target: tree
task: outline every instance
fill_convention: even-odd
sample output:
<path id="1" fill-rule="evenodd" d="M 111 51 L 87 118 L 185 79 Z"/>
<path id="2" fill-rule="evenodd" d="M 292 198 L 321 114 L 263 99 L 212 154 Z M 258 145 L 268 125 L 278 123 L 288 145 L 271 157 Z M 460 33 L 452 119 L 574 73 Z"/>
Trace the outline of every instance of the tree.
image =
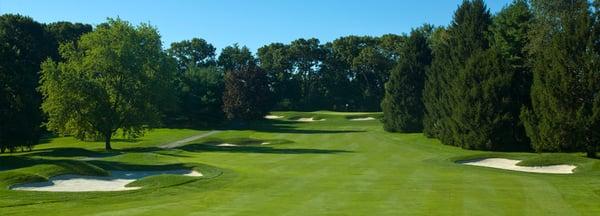
<path id="1" fill-rule="evenodd" d="M 432 42 L 434 59 L 430 68 L 427 72 L 427 77 L 424 92 L 424 103 L 426 110 L 424 121 L 424 132 L 427 136 L 439 138 L 445 144 L 456 145 L 455 133 L 458 129 L 457 124 L 452 117 L 454 107 L 457 107 L 457 96 L 454 92 L 452 85 L 459 73 L 464 68 L 467 61 L 473 54 L 488 49 L 488 28 L 491 23 L 491 15 L 485 4 L 482 0 L 464 0 L 455 13 L 451 24 L 446 31 L 437 31 L 433 33 L 434 42 Z"/>
<path id="2" fill-rule="evenodd" d="M 250 51 L 246 46 L 240 47 L 236 44 L 232 45 L 234 46 L 229 46 L 224 48 L 221 53 L 218 59 L 218 65 L 225 71 L 240 71 L 243 69 L 254 67 L 256 64 L 256 60 Z"/>
<path id="3" fill-rule="evenodd" d="M 225 113 L 227 118 L 231 120 L 255 120 L 260 119 L 269 112 L 270 106 L 269 98 L 268 81 L 265 73 L 258 67 L 254 65 L 243 65 L 245 66 L 236 67 L 232 70 L 226 72 L 225 77 L 225 91 L 223 95 L 223 110 Z"/>
<path id="4" fill-rule="evenodd" d="M 17 147 L 22 146 L 30 148 L 37 143 L 40 135 L 41 112 L 38 110 L 41 102 L 41 97 L 36 90 L 38 79 L 39 65 L 46 58 L 51 55 L 52 51 L 49 38 L 42 25 L 28 17 L 8 14 L 0 16 L 0 152 L 4 152 L 7 150 L 14 151 Z"/>
<path id="5" fill-rule="evenodd" d="M 172 43 L 170 48 L 167 51 L 168 54 L 176 59 L 178 64 L 178 68 L 181 72 L 185 71 L 190 67 L 205 67 L 212 66 L 216 64 L 215 59 L 215 52 L 216 50 L 214 46 L 203 39 L 198 38 L 194 38 L 190 40 L 184 40 L 180 42 L 176 42 Z"/>
<path id="6" fill-rule="evenodd" d="M 381 104 L 384 115 L 383 121 L 385 131 L 400 132 L 418 132 L 422 130 L 424 110 L 424 106 L 422 100 L 422 93 L 424 86 L 425 76 L 425 72 L 432 60 L 431 48 L 429 47 L 427 30 L 415 29 L 411 33 L 405 40 L 404 45 L 400 50 L 397 65 L 390 71 L 390 79 L 385 85 L 385 96 Z"/>
<path id="7" fill-rule="evenodd" d="M 300 100 L 300 107 L 306 110 L 311 110 L 322 106 L 323 102 L 322 97 L 320 71 L 321 73 L 321 66 L 323 58 L 323 52 L 321 48 L 319 40 L 315 38 L 307 39 L 300 38 L 291 42 L 289 49 L 290 55 L 292 59 L 292 69 L 296 79 L 299 83 L 301 95 Z"/>
<path id="8" fill-rule="evenodd" d="M 522 129 L 519 124 L 519 112 L 522 104 L 515 93 L 513 84 L 516 77 L 515 69 L 511 67 L 507 59 L 503 57 L 500 50 L 496 47 L 473 54 L 469 59 L 465 67 L 459 74 L 452 86 L 456 95 L 456 105 L 453 110 L 452 117 L 456 124 L 454 138 L 456 145 L 470 149 L 493 150 L 505 150 L 519 148 L 523 142 L 518 131 Z"/>
<path id="9" fill-rule="evenodd" d="M 299 109 L 300 100 L 302 96 L 300 86 L 300 81 L 297 76 L 294 75 L 293 67 L 294 63 L 290 50 L 290 46 L 280 43 L 273 43 L 259 48 L 257 54 L 260 67 L 264 70 L 268 77 L 273 98 L 276 103 L 275 108 L 287 110 L 294 109 Z"/>
<path id="10" fill-rule="evenodd" d="M 81 36 L 92 31 L 92 26 L 88 24 L 67 22 L 61 21 L 63 22 L 56 22 L 48 24 L 45 27 L 46 31 L 50 34 L 53 39 L 53 48 L 51 48 L 55 51 L 52 55 L 53 59 L 57 60 L 60 56 L 59 52 L 59 48 L 60 44 L 71 42 L 77 42 Z"/>
<path id="11" fill-rule="evenodd" d="M 218 122 L 225 118 L 222 109 L 222 102 L 224 87 L 224 76 L 222 70 L 214 66 L 208 67 L 192 67 L 187 69 L 184 73 L 182 78 L 181 109 L 189 122 L 193 125 L 205 125 L 208 123 L 213 123 Z"/>
<path id="12" fill-rule="evenodd" d="M 222 70 L 216 67 L 215 50 L 214 46 L 203 39 L 197 38 L 173 43 L 166 53 L 176 61 L 178 71 L 175 77 L 176 89 L 178 101 L 177 106 L 166 110 L 166 122 L 172 123 L 184 118 L 185 122 L 177 122 L 193 126 L 204 125 L 217 122 L 224 118 L 221 107 L 223 86 L 223 74 Z"/>
<path id="13" fill-rule="evenodd" d="M 524 119 L 527 133 L 531 140 L 533 148 L 537 151 L 568 151 L 581 150 L 587 152 L 588 157 L 595 157 L 598 148 L 600 125 L 600 83 L 598 41 L 597 35 L 594 31 L 597 20 L 591 14 L 589 2 L 585 0 L 561 1 L 557 0 L 549 1 L 533 0 L 532 5 L 535 17 L 531 33 L 531 42 L 529 48 L 532 58 L 533 82 L 531 91 L 532 105 L 530 109 L 524 109 L 521 116 Z"/>
<path id="14" fill-rule="evenodd" d="M 161 103 L 172 103 L 172 74 L 175 70 L 175 64 L 163 53 L 159 34 L 155 28 L 145 24 L 134 26 L 119 19 L 108 19 L 108 22 L 100 25 L 92 32 L 84 35 L 77 43 L 68 43 L 61 46 L 61 57 L 66 60 L 58 63 L 49 59 L 42 64 L 41 81 L 40 89 L 44 98 L 42 109 L 48 116 L 47 128 L 60 134 L 72 135 L 80 139 L 103 139 L 107 150 L 112 149 L 110 142 L 113 135 L 120 129 L 125 136 L 134 137 L 142 135 L 146 128 L 158 125 L 160 118 Z"/>

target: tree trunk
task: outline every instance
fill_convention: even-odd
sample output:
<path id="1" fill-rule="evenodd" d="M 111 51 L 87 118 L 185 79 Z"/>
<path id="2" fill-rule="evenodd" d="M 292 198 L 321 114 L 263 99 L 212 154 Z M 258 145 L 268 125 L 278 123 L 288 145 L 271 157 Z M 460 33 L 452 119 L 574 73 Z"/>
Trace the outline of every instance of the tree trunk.
<path id="1" fill-rule="evenodd" d="M 105 149 L 108 151 L 112 150 L 112 148 L 110 142 L 111 138 L 111 134 L 110 133 L 107 135 L 105 135 Z"/>

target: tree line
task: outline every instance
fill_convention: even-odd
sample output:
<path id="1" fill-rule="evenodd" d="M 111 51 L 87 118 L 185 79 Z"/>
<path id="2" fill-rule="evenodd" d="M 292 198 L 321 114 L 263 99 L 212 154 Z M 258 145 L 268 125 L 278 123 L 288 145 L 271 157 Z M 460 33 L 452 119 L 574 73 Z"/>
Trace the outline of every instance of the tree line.
<path id="1" fill-rule="evenodd" d="M 218 56 L 213 45 L 199 38 L 174 42 L 165 50 L 156 28 L 146 24 L 134 25 L 119 19 L 111 19 L 94 27 L 86 24 L 63 22 L 42 24 L 21 15 L 0 15 L 0 149 L 12 151 L 22 147 L 30 148 L 46 130 L 63 135 L 71 135 L 84 140 L 105 140 L 106 149 L 111 149 L 110 140 L 117 132 L 133 137 L 141 136 L 148 128 L 163 126 L 204 126 L 217 124 L 226 120 L 242 121 L 260 119 L 271 109 L 288 110 L 384 111 L 384 130 L 403 132 L 420 132 L 439 139 L 445 144 L 472 149 L 499 150 L 584 151 L 594 157 L 600 138 L 600 56 L 600 1 L 516 0 L 496 14 L 491 14 L 483 0 L 465 0 L 455 12 L 451 24 L 437 27 L 426 24 L 403 35 L 388 34 L 379 37 L 346 35 L 326 44 L 314 38 L 293 40 L 289 43 L 272 43 L 259 48 L 255 56 L 247 47 L 236 44 L 223 48 Z"/>
<path id="2" fill-rule="evenodd" d="M 442 143 L 470 149 L 500 150 L 571 151 L 585 151 L 589 157 L 595 157 L 600 140 L 600 1 L 575 0 L 571 1 L 553 0 L 516 0 L 493 16 L 482 0 L 466 0 L 458 7 L 449 26 L 432 30 L 414 29 L 402 47 L 398 62 L 391 72 L 382 106 L 384 113 L 384 126 L 387 131 L 416 132 L 423 131 L 427 136 L 440 139 Z"/>

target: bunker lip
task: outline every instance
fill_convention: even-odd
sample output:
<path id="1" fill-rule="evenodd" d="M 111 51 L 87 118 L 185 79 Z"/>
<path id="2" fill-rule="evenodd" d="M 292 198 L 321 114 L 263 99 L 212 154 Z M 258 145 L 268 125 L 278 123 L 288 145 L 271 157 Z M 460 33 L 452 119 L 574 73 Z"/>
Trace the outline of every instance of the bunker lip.
<path id="1" fill-rule="evenodd" d="M 508 170 L 524 172 L 536 173 L 557 174 L 572 174 L 576 166 L 563 164 L 563 165 L 536 166 L 518 166 L 517 164 L 522 161 L 516 160 L 501 158 L 481 158 L 477 159 L 457 161 L 456 163 L 467 165 L 487 167 Z"/>
<path id="2" fill-rule="evenodd" d="M 321 121 L 325 121 L 325 119 L 321 119 L 317 120 L 313 117 L 309 117 L 311 118 L 300 118 L 295 121 L 302 122 L 310 122 Z"/>
<path id="3" fill-rule="evenodd" d="M 194 177 L 199 177 L 203 176 L 200 172 L 193 170 L 163 170 L 161 171 L 110 171 L 111 175 L 109 176 L 94 176 L 72 175 L 62 175 L 51 177 L 48 181 L 42 182 L 27 183 L 14 185 L 9 187 L 10 190 L 38 191 L 59 192 L 90 192 L 113 191 L 117 191 L 136 190 L 142 187 L 126 187 L 126 185 L 145 177 L 165 174 L 189 176 Z"/>
<path id="4" fill-rule="evenodd" d="M 366 117 L 362 118 L 354 118 L 348 119 L 351 121 L 364 121 L 375 120 L 375 118 L 371 117 Z"/>
<path id="5" fill-rule="evenodd" d="M 284 116 L 272 115 L 267 115 L 263 117 L 266 119 L 279 119 L 284 118 Z"/>

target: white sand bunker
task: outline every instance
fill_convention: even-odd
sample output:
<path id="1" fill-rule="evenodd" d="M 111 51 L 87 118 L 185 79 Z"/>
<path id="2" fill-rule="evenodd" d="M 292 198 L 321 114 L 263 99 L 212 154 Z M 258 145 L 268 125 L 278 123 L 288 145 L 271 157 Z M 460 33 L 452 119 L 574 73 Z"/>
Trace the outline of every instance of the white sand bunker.
<path id="1" fill-rule="evenodd" d="M 280 119 L 285 117 L 283 116 L 271 115 L 267 115 L 263 118 L 268 119 Z"/>
<path id="2" fill-rule="evenodd" d="M 321 119 L 317 120 L 313 118 L 315 117 L 310 117 L 312 118 L 300 118 L 295 121 L 304 122 L 310 122 L 321 121 L 325 121 L 325 119 Z"/>
<path id="3" fill-rule="evenodd" d="M 366 117 L 362 118 L 357 118 L 349 119 L 352 121 L 366 121 L 375 120 L 375 118 L 371 117 Z"/>
<path id="4" fill-rule="evenodd" d="M 263 142 L 259 145 L 269 145 L 272 143 L 268 142 Z"/>
<path id="5" fill-rule="evenodd" d="M 61 175 L 49 178 L 49 181 L 32 183 L 21 184 L 9 187 L 12 190 L 40 191 L 60 192 L 80 192 L 103 191 L 119 191 L 140 189 L 140 187 L 124 187 L 128 184 L 145 177 L 157 175 L 168 174 L 198 177 L 203 176 L 201 173 L 193 170 L 169 170 L 167 171 L 110 171 L 111 175 L 109 176 L 93 176 L 71 175 Z"/>
<path id="6" fill-rule="evenodd" d="M 218 144 L 215 146 L 224 147 L 236 147 L 240 145 L 235 144 L 225 143 L 221 143 L 223 144 Z"/>
<path id="7" fill-rule="evenodd" d="M 468 165 L 488 167 L 509 170 L 525 172 L 540 173 L 563 174 L 572 174 L 576 166 L 572 165 L 561 165 L 539 166 L 518 166 L 517 164 L 521 160 L 515 160 L 500 158 L 487 158 L 483 159 L 470 160 L 459 162 L 459 163 Z"/>

